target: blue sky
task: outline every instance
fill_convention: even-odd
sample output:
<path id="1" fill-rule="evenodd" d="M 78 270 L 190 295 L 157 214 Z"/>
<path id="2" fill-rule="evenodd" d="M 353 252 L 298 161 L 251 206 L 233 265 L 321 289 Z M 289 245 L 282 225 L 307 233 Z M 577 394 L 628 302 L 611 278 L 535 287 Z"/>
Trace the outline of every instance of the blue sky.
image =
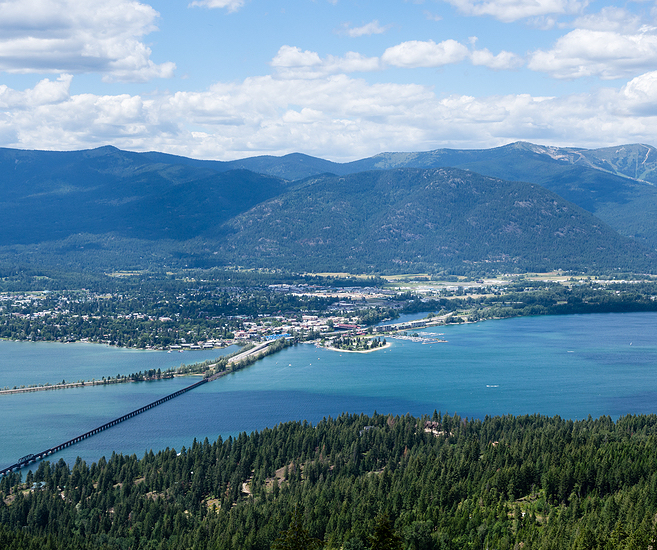
<path id="1" fill-rule="evenodd" d="M 0 0 L 0 147 L 66 150 L 91 148 L 108 144 L 134 151 L 156 150 L 198 158 L 226 160 L 264 154 L 280 155 L 296 151 L 339 161 L 353 160 L 386 151 L 418 151 L 439 148 L 488 148 L 519 140 L 548 145 L 602 147 L 625 143 L 657 144 L 657 5 L 653 2 L 614 3 L 582 0 L 401 0 L 379 1 L 325 0 L 202 0 L 137 2 L 126 0 Z"/>

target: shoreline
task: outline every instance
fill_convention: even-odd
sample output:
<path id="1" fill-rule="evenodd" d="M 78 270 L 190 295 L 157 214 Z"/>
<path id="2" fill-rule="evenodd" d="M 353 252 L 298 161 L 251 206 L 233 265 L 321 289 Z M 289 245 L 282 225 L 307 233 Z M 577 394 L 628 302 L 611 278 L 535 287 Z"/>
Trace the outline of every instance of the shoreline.
<path id="1" fill-rule="evenodd" d="M 92 381 L 73 382 L 64 384 L 55 384 L 49 385 L 47 384 L 21 388 L 1 389 L 0 395 L 5 395 L 36 392 L 39 391 L 59 390 L 72 389 L 86 387 L 105 386 L 130 383 L 147 382 L 152 382 L 172 379 L 178 377 L 195 375 L 195 373 L 185 373 L 183 374 L 175 374 L 171 376 L 156 378 L 151 378 L 140 380 L 134 380 L 129 378 L 118 381 L 114 378 L 109 381 L 98 380 Z"/>
<path id="2" fill-rule="evenodd" d="M 174 371 L 158 377 L 135 379 L 129 377 L 113 378 L 102 380 L 85 380 L 74 382 L 69 382 L 62 384 L 51 384 L 47 383 L 34 385 L 25 387 L 17 387 L 4 389 L 0 389 L 0 396 L 5 395 L 28 393 L 42 391 L 71 389 L 87 387 L 105 386 L 119 384 L 145 382 L 154 382 L 192 376 L 198 376 L 205 377 L 208 370 L 214 368 L 219 362 L 208 364 L 206 372 L 176 372 Z M 269 342 L 256 346 L 246 351 L 238 351 L 233 354 L 229 355 L 227 359 L 229 364 L 239 361 L 265 349 L 269 344 Z M 212 375 L 213 379 L 231 371 L 224 371 L 221 373 L 215 373 Z"/>
<path id="3" fill-rule="evenodd" d="M 122 346 L 99 341 L 77 340 L 68 341 L 54 340 L 43 340 L 21 339 L 4 337 L 0 337 L 0 341 L 25 343 L 44 344 L 53 344 L 66 345 L 85 344 L 109 347 L 115 349 L 119 349 L 135 351 L 154 352 L 160 352 L 171 353 L 176 352 L 180 353 L 221 350 L 234 345 L 240 345 L 235 342 L 226 345 L 209 348 L 189 348 L 179 349 L 146 347 Z"/>
<path id="4" fill-rule="evenodd" d="M 67 383 L 63 384 L 47 384 L 28 387 L 4 389 L 0 389 L 0 395 L 9 395 L 42 391 L 71 389 L 85 387 L 105 386 L 109 385 L 130 383 L 147 382 L 154 382 L 184 377 L 205 377 L 210 369 L 215 368 L 218 362 L 209 364 L 205 372 L 174 372 L 170 375 L 153 378 L 146 378 L 139 380 L 128 378 L 101 380 L 93 380 Z M 271 342 L 263 342 L 245 351 L 239 351 L 234 355 L 227 357 L 227 364 L 230 365 L 249 358 L 256 355 L 256 360 L 260 358 L 257 355 L 265 351 Z M 209 382 L 232 372 L 231 370 L 225 370 L 220 372 L 211 374 L 208 378 Z"/>

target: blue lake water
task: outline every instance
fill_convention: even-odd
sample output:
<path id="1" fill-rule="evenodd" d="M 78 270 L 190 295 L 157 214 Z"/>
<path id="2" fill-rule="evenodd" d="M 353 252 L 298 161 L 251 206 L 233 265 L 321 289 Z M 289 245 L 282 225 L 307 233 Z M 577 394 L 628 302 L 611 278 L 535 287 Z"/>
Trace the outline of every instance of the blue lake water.
<path id="1" fill-rule="evenodd" d="M 422 330 L 443 334 L 448 343 L 426 344 L 391 339 L 392 347 L 369 354 L 340 353 L 302 344 L 263 359 L 247 369 L 202 386 L 52 456 L 70 461 L 80 454 L 88 463 L 114 451 L 142 455 L 145 451 L 189 446 L 194 438 L 211 440 L 269 427 L 288 420 L 316 421 L 345 412 L 356 413 L 431 414 L 434 410 L 481 418 L 487 415 L 542 413 L 576 419 L 591 416 L 657 413 L 657 313 L 634 313 L 520 318 Z M 44 450 L 192 383 L 193 377 L 166 381 L 0 396 L 0 468 L 26 454 Z M 163 368 L 173 354 L 159 354 L 163 364 L 154 366 L 154 352 L 132 352 L 92 346 L 88 353 L 114 353 L 111 372 L 131 372 L 148 368 Z M 20 362 L 21 348 L 18 343 L 0 342 L 3 367 Z M 53 344 L 43 344 L 43 360 L 53 358 Z M 137 367 L 139 356 L 151 367 Z M 27 365 L 19 376 L 32 376 Z M 122 368 L 124 358 L 132 367 Z"/>
<path id="2" fill-rule="evenodd" d="M 220 350 L 199 350 L 180 352 L 145 351 L 113 347 L 88 343 L 75 343 L 71 344 L 36 342 L 5 341 L 0 341 L 0 388 L 34 384 L 59 383 L 63 380 L 71 382 L 111 377 L 159 368 L 163 370 L 183 364 L 190 364 L 215 358 L 221 355 L 237 351 L 239 347 L 233 346 Z"/>

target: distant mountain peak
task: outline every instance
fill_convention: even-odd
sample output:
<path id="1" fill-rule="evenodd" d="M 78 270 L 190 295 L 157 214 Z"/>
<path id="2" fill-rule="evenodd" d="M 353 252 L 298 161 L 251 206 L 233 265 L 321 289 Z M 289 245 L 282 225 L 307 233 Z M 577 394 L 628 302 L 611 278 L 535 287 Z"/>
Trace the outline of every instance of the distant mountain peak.
<path id="1" fill-rule="evenodd" d="M 119 152 L 123 153 L 123 151 L 112 145 L 106 145 L 91 149 L 90 149 L 84 152 L 91 153 L 105 154 L 110 153 L 117 153 Z"/>

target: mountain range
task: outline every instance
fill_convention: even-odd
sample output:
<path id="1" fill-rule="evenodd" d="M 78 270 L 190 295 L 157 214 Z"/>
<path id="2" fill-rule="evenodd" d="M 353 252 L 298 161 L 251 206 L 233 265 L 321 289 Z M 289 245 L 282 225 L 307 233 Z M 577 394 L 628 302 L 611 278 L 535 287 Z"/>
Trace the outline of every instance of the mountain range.
<path id="1" fill-rule="evenodd" d="M 279 159 L 275 157 L 258 157 L 221 164 L 222 169 L 242 168 L 287 179 L 294 179 L 328 172 L 343 175 L 372 170 L 386 170 L 396 168 L 428 168 L 455 167 L 506 180 L 537 183 L 594 214 L 624 235 L 641 240 L 653 248 L 657 247 L 657 223 L 655 215 L 657 208 L 657 148 L 645 145 L 626 145 L 593 150 L 540 146 L 522 141 L 501 147 L 482 150 L 460 150 L 444 149 L 415 153 L 385 153 L 350 163 L 339 164 L 298 154 L 288 155 Z"/>
<path id="2" fill-rule="evenodd" d="M 487 150 L 438 150 L 421 153 L 385 153 L 353 162 L 341 164 L 300 154 L 277 157 L 256 157 L 227 162 L 198 160 L 160 153 L 132 153 L 108 147 L 85 151 L 58 152 L 0 149 L 0 261 L 102 270 L 176 266 L 237 265 L 305 270 L 374 272 L 497 267 L 504 269 L 578 269 L 590 267 L 652 270 L 657 246 L 657 187 L 657 150 L 641 144 L 594 150 L 540 146 L 522 142 Z"/>

